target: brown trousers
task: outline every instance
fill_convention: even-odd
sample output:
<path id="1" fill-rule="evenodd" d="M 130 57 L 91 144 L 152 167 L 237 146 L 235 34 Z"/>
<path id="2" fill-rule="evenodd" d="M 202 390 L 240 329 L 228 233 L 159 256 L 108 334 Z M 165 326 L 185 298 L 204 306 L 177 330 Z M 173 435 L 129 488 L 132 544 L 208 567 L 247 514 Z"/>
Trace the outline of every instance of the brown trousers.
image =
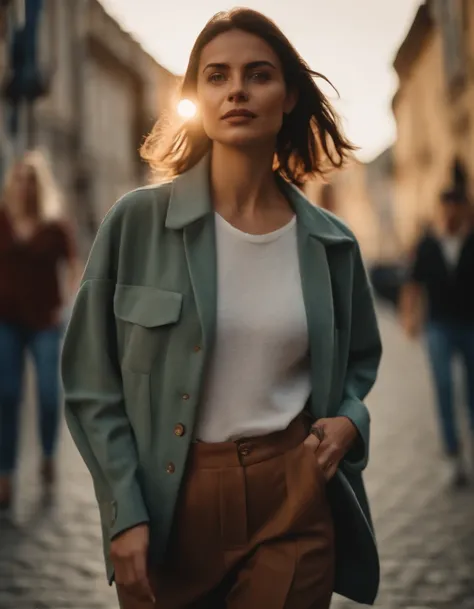
<path id="1" fill-rule="evenodd" d="M 334 581 L 334 538 L 331 512 L 326 496 L 326 482 L 312 450 L 302 445 L 309 429 L 301 415 L 284 431 L 246 440 L 213 444 L 197 443 L 192 445 L 186 480 L 178 507 L 167 557 L 163 566 L 151 570 L 150 577 L 157 600 L 154 608 L 149 603 L 137 602 L 120 590 L 119 595 L 123 609 L 329 609 Z"/>

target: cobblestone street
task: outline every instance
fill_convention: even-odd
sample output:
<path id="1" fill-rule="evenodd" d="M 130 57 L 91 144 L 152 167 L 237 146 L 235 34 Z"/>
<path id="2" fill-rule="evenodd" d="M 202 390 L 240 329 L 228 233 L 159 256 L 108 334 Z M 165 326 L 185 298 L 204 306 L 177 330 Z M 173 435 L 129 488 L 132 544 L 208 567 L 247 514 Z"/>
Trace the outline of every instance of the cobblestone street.
<path id="1" fill-rule="evenodd" d="M 382 310 L 380 316 L 385 352 L 379 380 L 369 400 L 373 419 L 371 462 L 366 475 L 382 560 L 382 586 L 376 606 L 382 609 L 474 609 L 474 495 L 472 490 L 454 492 L 450 490 L 448 472 L 441 458 L 432 407 L 432 396 L 425 359 L 420 345 L 410 343 L 400 334 L 388 312 Z M 103 568 L 98 515 L 89 478 L 68 436 L 64 432 L 60 455 L 61 474 L 57 497 L 49 504 L 40 499 L 36 473 L 37 443 L 33 426 L 25 427 L 22 439 L 23 450 L 19 494 L 14 522 L 0 521 L 0 609 L 113 609 L 117 607 L 114 590 L 107 585 Z M 335 597 L 333 609 L 350 609 L 357 605 Z M 29 404 L 30 418 L 35 416 Z"/>

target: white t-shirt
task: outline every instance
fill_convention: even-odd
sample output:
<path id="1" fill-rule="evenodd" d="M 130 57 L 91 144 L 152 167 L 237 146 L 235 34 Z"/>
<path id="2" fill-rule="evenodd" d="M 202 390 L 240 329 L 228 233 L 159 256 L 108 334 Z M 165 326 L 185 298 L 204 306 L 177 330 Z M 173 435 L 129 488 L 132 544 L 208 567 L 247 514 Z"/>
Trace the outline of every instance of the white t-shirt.
<path id="1" fill-rule="evenodd" d="M 239 230 L 215 213 L 217 258 L 217 321 L 215 345 L 203 392 L 195 434 L 196 439 L 208 442 L 218 442 L 265 434 L 284 429 L 303 409 L 311 391 L 309 351 L 307 321 L 302 291 L 298 256 L 296 215 L 288 224 L 266 235 L 250 235 Z"/>
<path id="2" fill-rule="evenodd" d="M 446 262 L 448 266 L 452 270 L 457 266 L 459 259 L 464 240 L 463 235 L 457 234 L 459 235 L 444 235 L 439 237 L 442 251 Z"/>

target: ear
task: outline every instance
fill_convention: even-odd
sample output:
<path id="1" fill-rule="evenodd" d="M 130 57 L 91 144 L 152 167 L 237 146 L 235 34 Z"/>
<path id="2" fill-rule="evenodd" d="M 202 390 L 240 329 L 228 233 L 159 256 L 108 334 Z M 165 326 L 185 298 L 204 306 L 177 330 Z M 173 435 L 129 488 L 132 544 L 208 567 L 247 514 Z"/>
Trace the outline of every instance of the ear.
<path id="1" fill-rule="evenodd" d="M 287 93 L 284 104 L 283 109 L 285 116 L 291 113 L 295 107 L 298 101 L 299 95 L 297 89 L 290 89 Z"/>

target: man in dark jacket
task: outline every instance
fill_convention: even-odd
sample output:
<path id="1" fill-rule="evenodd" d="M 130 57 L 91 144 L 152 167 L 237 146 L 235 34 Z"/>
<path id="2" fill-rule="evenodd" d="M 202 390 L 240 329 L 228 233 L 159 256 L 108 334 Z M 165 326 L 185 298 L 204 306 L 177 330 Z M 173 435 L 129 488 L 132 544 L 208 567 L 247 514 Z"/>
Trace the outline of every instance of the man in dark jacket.
<path id="1" fill-rule="evenodd" d="M 471 437 L 474 438 L 474 234 L 470 206 L 465 195 L 455 191 L 445 191 L 440 198 L 440 210 L 441 224 L 439 229 L 427 231 L 417 245 L 404 296 L 403 321 L 405 329 L 410 336 L 416 336 L 421 328 L 421 316 L 416 314 L 424 297 L 426 305 L 425 326 L 428 352 L 436 392 L 440 429 L 446 453 L 452 460 L 454 468 L 454 485 L 463 487 L 468 481 L 457 428 L 453 398 L 452 364 L 454 356 L 461 356 L 465 371 Z"/>

